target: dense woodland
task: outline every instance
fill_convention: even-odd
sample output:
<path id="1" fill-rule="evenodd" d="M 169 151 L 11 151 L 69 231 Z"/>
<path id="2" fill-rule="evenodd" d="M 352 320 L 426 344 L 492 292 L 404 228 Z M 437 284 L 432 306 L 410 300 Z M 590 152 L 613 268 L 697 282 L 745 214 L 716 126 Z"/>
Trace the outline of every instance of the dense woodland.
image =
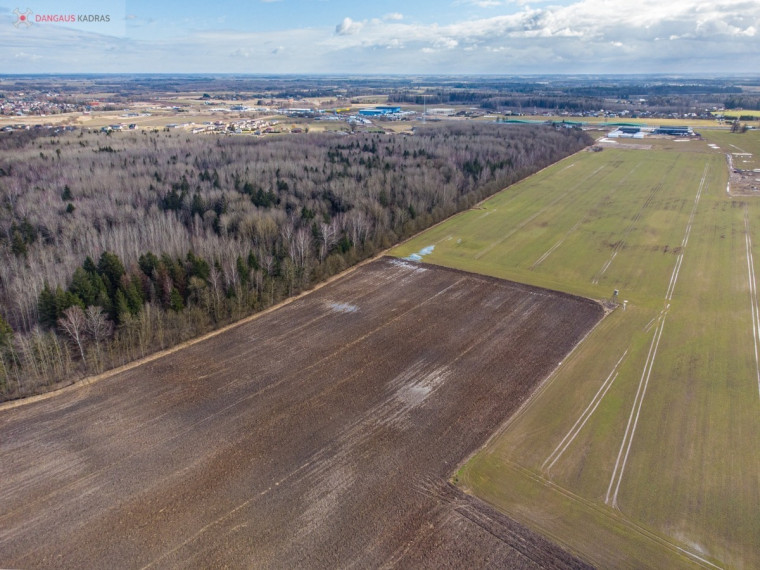
<path id="1" fill-rule="evenodd" d="M 309 134 L 271 138 L 192 136 L 178 130 L 134 133 L 67 133 L 56 136 L 17 132 L 0 137 L 0 398 L 15 398 L 118 365 L 172 345 L 276 303 L 477 202 L 505 186 L 591 143 L 579 130 L 544 127 L 469 123 L 460 125 L 417 129 L 414 135 L 355 134 L 351 135 Z"/>

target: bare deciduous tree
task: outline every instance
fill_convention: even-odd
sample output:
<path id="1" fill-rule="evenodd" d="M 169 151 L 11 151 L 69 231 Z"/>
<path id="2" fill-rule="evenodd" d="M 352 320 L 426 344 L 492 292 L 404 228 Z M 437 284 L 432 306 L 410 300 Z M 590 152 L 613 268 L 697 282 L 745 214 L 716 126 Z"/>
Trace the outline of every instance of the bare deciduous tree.
<path id="1" fill-rule="evenodd" d="M 338 220 L 333 220 L 330 224 L 323 222 L 319 225 L 320 248 L 320 261 L 324 261 L 331 248 L 337 243 L 338 225 Z"/>
<path id="2" fill-rule="evenodd" d="M 97 357 L 100 362 L 102 357 L 101 350 L 101 343 L 110 338 L 113 330 L 113 324 L 108 318 L 101 307 L 97 306 L 88 306 L 85 312 L 86 322 L 86 331 L 95 343 Z"/>
<path id="3" fill-rule="evenodd" d="M 87 329 L 87 319 L 85 313 L 77 304 L 65 310 L 62 316 L 58 321 L 59 328 L 69 336 L 74 341 L 78 348 L 83 362 L 86 362 L 84 350 L 84 342 Z"/>

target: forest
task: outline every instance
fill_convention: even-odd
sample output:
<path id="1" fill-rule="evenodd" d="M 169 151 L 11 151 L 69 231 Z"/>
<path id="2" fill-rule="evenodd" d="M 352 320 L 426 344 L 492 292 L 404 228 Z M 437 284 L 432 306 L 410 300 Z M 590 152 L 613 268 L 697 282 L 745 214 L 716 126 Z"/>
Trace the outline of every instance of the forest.
<path id="1" fill-rule="evenodd" d="M 119 133 L 30 131 L 0 135 L 0 400 L 14 399 L 53 388 L 161 350 L 275 304 L 375 254 L 591 143 L 589 136 L 576 129 L 467 122 L 461 125 L 423 126 L 410 135 L 309 133 L 266 138 L 196 135 L 173 129 Z"/>

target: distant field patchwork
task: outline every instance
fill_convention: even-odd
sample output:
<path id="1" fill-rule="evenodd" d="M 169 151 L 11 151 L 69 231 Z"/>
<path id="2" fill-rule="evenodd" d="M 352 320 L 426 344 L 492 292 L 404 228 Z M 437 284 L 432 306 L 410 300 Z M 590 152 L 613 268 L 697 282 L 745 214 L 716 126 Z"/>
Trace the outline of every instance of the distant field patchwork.
<path id="1" fill-rule="evenodd" d="M 755 262 L 760 259 L 760 200 L 727 195 L 728 168 L 725 153 L 735 146 L 753 153 L 760 140 L 753 132 L 740 135 L 721 134 L 702 142 L 658 144 L 650 150 L 611 149 L 577 154 L 423 234 L 393 251 L 398 256 L 418 255 L 428 262 L 545 286 L 603 300 L 612 300 L 617 289 L 618 308 L 599 325 L 489 444 L 455 475 L 461 486 L 601 567 L 760 567 L 760 451 L 760 319 Z"/>

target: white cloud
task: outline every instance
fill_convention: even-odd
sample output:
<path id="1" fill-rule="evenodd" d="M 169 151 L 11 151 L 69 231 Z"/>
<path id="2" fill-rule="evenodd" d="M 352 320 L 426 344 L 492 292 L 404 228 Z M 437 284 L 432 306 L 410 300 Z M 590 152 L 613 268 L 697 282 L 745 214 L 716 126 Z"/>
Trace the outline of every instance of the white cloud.
<path id="1" fill-rule="evenodd" d="M 42 59 L 42 56 L 38 54 L 31 54 L 23 52 L 13 52 L 13 56 L 16 60 L 35 61 Z"/>
<path id="2" fill-rule="evenodd" d="M 350 17 L 345 17 L 342 22 L 337 25 L 335 29 L 335 33 L 339 35 L 353 35 L 359 33 L 364 26 L 365 23 L 353 21 Z"/>
<path id="3" fill-rule="evenodd" d="M 396 13 L 357 21 L 345 16 L 337 25 L 258 32 L 223 29 L 201 32 L 178 29 L 182 33 L 149 33 L 150 24 L 139 19 L 130 21 L 130 29 L 147 26 L 143 39 L 114 37 L 54 27 L 33 26 L 27 30 L 15 29 L 9 15 L 0 16 L 0 51 L 6 55 L 5 73 L 45 72 L 269 72 L 400 73 L 542 73 L 667 72 L 754 71 L 760 68 L 760 50 L 756 49 L 760 23 L 760 3 L 755 0 L 638 0 L 577 0 L 566 6 L 531 2 L 529 6 L 514 0 L 505 8 L 492 7 L 488 18 L 469 1 L 459 22 L 437 23 L 433 12 L 427 21 L 410 21 Z"/>
<path id="4" fill-rule="evenodd" d="M 760 26 L 760 3 L 741 0 L 717 0 L 708 6 L 699 0 L 641 0 L 635 3 L 627 0 L 581 0 L 569 5 L 540 8 L 523 7 L 515 13 L 466 20 L 447 25 L 370 21 L 360 24 L 347 19 L 335 29 L 344 33 L 323 43 L 331 50 L 352 50 L 403 45 L 429 54 L 445 49 L 464 55 L 481 47 L 492 53 L 509 54 L 504 63 L 549 67 L 560 61 L 586 68 L 593 66 L 603 71 L 619 71 L 622 67 L 611 64 L 616 56 L 635 64 L 635 69 L 624 64 L 622 68 L 629 72 L 662 71 L 662 65 L 673 65 L 671 54 L 664 52 L 662 45 L 654 46 L 658 38 L 672 38 L 671 43 L 689 44 L 678 50 L 678 57 L 683 57 L 684 70 L 705 71 L 699 59 L 706 58 L 713 62 L 720 61 L 721 44 L 732 43 L 731 52 L 740 51 L 746 54 L 745 69 L 755 69 L 758 62 L 757 49 L 751 42 Z M 686 58 L 683 52 L 695 49 L 695 42 L 699 42 L 705 47 Z M 627 48 L 609 53 L 611 46 Z M 721 65 L 716 71 L 725 70 Z"/>
<path id="5" fill-rule="evenodd" d="M 524 6 L 530 4 L 536 5 L 537 4 L 545 4 L 550 2 L 552 0 L 457 0 L 453 3 L 456 5 L 463 5 L 474 6 L 480 8 L 493 8 L 501 6 L 512 6 L 510 5 Z"/>

